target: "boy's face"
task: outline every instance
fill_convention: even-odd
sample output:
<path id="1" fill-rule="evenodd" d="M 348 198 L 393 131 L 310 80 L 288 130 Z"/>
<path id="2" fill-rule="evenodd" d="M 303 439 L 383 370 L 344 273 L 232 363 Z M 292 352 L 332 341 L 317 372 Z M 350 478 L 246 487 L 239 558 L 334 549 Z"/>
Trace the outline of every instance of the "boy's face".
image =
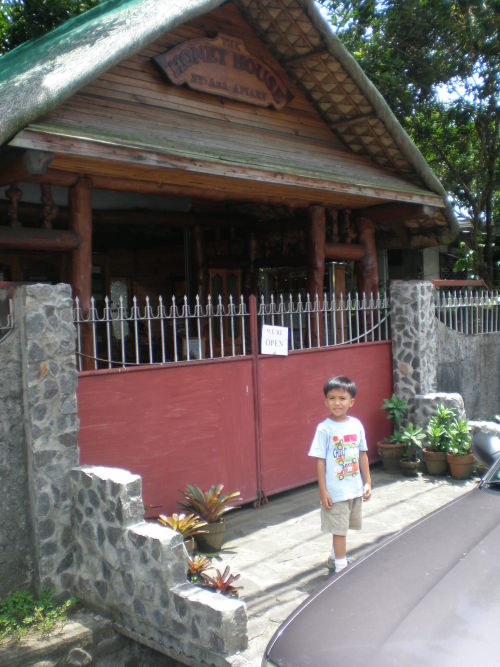
<path id="1" fill-rule="evenodd" d="M 350 393 L 347 390 L 338 388 L 340 389 L 333 389 L 328 392 L 325 399 L 325 404 L 330 413 L 330 417 L 335 421 L 344 421 L 347 417 L 348 410 L 351 408 L 354 403 L 355 399 L 351 397 Z"/>

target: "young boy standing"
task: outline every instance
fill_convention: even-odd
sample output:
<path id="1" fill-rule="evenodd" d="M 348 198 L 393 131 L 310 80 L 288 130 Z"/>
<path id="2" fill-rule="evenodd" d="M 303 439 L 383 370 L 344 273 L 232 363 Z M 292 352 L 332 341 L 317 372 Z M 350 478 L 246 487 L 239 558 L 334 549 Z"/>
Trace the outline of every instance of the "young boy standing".
<path id="1" fill-rule="evenodd" d="M 367 451 L 367 446 L 363 424 L 356 418 L 347 414 L 354 404 L 357 391 L 355 383 L 345 376 L 336 376 L 328 379 L 324 386 L 325 403 L 330 415 L 318 425 L 308 455 L 317 459 L 317 473 L 321 504 L 321 531 L 333 534 L 332 553 L 327 562 L 327 568 L 338 572 L 347 566 L 346 549 L 346 538 L 348 529 L 361 529 L 362 521 L 362 501 L 371 499 L 371 482 Z"/>

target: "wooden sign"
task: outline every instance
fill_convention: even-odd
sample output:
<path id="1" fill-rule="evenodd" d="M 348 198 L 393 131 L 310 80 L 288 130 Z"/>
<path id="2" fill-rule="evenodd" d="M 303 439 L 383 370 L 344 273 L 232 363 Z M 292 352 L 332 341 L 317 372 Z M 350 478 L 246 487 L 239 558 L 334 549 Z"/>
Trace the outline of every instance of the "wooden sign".
<path id="1" fill-rule="evenodd" d="M 243 40 L 220 33 L 214 38 L 199 38 L 186 41 L 153 59 L 174 84 L 179 85 L 186 83 L 192 89 L 229 98 L 264 107 L 271 106 L 279 109 L 285 106 L 293 97 L 278 73 L 262 60 L 248 52 Z"/>

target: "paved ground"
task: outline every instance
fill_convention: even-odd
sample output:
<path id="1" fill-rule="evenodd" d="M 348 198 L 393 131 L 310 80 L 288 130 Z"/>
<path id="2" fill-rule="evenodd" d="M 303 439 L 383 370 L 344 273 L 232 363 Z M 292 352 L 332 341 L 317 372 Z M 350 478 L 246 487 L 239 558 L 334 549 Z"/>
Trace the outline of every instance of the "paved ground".
<path id="1" fill-rule="evenodd" d="M 227 517 L 227 537 L 219 558 L 213 564 L 219 568 L 229 564 L 233 573 L 241 573 L 241 578 L 237 583 L 240 587 L 240 595 L 248 604 L 249 647 L 241 656 L 238 667 L 260 667 L 264 649 L 274 631 L 293 609 L 326 580 L 328 573 L 325 566 L 330 547 L 330 538 L 319 531 L 319 498 L 316 486 L 312 485 L 270 498 L 269 503 L 257 509 L 245 508 L 230 513 Z M 472 488 L 478 479 L 458 481 L 448 477 L 440 478 L 419 474 L 417 478 L 411 479 L 385 473 L 378 467 L 372 470 L 373 498 L 364 505 L 364 526 L 362 531 L 352 531 L 348 538 L 348 556 L 353 560 L 359 557 L 371 547 L 407 525 Z"/>

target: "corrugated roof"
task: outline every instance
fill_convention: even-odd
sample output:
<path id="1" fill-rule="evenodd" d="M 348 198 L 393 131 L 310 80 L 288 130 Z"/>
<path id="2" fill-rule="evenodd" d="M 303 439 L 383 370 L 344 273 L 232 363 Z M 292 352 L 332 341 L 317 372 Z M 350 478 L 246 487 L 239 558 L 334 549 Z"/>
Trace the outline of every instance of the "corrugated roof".
<path id="1" fill-rule="evenodd" d="M 333 131 L 353 153 L 367 155 L 376 163 L 419 185 L 423 185 L 443 198 L 449 223 L 456 230 L 456 222 L 448 204 L 444 189 L 416 147 L 402 128 L 380 94 L 339 40 L 312 0 L 233 0 L 266 46 L 312 103 Z M 6 142 L 19 131 L 57 106 L 88 83 L 122 60 L 136 53 L 165 32 L 210 11 L 223 4 L 223 0 L 109 0 L 82 15 L 70 20 L 50 33 L 17 48 L 0 58 L 0 144 Z"/>

